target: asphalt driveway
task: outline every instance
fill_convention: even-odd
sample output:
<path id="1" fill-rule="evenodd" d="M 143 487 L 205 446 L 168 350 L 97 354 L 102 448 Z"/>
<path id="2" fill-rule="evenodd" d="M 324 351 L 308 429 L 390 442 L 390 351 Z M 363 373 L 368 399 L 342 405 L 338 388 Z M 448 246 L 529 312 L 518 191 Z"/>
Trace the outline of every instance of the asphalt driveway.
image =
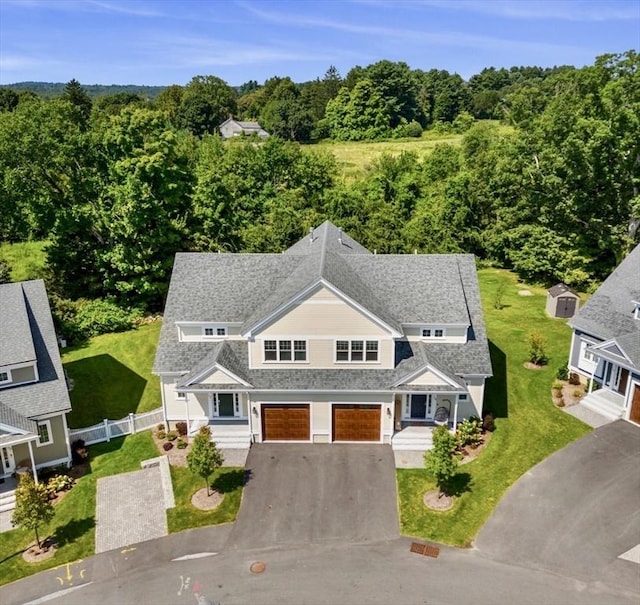
<path id="1" fill-rule="evenodd" d="M 308 544 L 335 541 L 355 543 L 396 539 L 399 534 L 394 460 L 391 448 L 383 445 L 309 444 L 254 444 L 250 450 L 246 465 L 248 476 L 238 517 L 230 536 L 229 547 L 248 549 L 287 544 Z"/>
<path id="2" fill-rule="evenodd" d="M 553 455 L 526 473 L 508 492 L 477 538 L 476 545 L 480 553 L 494 559 L 528 567 L 550 570 L 586 581 L 600 580 L 636 591 L 640 585 L 640 564 L 617 558 L 640 542 L 640 428 L 622 420 L 601 427 Z"/>

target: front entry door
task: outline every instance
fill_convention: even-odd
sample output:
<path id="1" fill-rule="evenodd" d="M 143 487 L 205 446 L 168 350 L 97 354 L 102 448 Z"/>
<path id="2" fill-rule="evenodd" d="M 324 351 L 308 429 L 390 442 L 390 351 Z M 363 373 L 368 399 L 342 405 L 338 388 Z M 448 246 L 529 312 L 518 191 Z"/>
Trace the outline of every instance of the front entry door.
<path id="1" fill-rule="evenodd" d="M 13 453 L 12 447 L 2 447 L 0 453 L 1 458 L 2 462 L 2 474 L 12 474 L 15 470 L 15 461 Z"/>
<path id="2" fill-rule="evenodd" d="M 636 423 L 640 424 L 640 385 L 635 384 L 630 413 L 630 420 Z"/>
<path id="3" fill-rule="evenodd" d="M 234 394 L 230 393 L 222 393 L 218 395 L 218 415 L 222 417 L 234 417 Z"/>

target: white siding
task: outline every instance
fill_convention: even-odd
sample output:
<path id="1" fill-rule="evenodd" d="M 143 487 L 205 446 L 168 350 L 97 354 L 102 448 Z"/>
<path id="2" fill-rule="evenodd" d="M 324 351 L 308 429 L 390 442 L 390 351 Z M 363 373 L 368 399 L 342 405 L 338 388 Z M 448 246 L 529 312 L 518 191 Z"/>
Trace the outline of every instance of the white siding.
<path id="1" fill-rule="evenodd" d="M 407 384 L 416 385 L 428 385 L 450 387 L 451 385 L 440 377 L 428 370 L 420 375 L 410 380 Z"/>
<path id="2" fill-rule="evenodd" d="M 167 420 L 186 420 L 187 408 L 190 421 L 191 420 L 208 417 L 208 407 L 206 394 L 196 394 L 190 393 L 186 394 L 186 400 L 180 399 L 176 399 L 176 392 L 175 385 L 179 377 L 161 377 L 161 388 L 163 391 L 166 407 Z"/>
<path id="3" fill-rule="evenodd" d="M 240 339 L 240 325 L 228 325 L 223 323 L 217 324 L 206 322 L 200 324 L 190 324 L 175 326 L 179 334 L 179 340 L 183 342 L 213 342 L 230 339 L 235 340 Z M 203 333 L 203 327 L 225 327 L 227 331 L 227 336 L 211 336 L 205 337 Z"/>
<path id="4" fill-rule="evenodd" d="M 472 404 L 474 409 L 470 411 L 467 415 L 474 415 L 481 417 L 482 415 L 485 381 L 484 377 L 468 377 L 466 381 Z M 463 406 L 459 406 L 459 416 L 462 415 L 460 411 Z"/>
<path id="5" fill-rule="evenodd" d="M 238 380 L 237 380 L 230 376 L 226 373 L 220 370 L 216 370 L 209 375 L 204 377 L 200 380 L 198 382 L 202 384 L 239 384 Z"/>

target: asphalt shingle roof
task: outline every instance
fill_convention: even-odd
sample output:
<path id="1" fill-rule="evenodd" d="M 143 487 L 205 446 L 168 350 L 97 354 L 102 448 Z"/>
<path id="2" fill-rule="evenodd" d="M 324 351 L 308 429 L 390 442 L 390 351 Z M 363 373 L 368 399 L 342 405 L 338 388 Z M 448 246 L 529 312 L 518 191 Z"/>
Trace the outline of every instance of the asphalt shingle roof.
<path id="1" fill-rule="evenodd" d="M 22 363 L 35 360 L 36 356 L 31 336 L 24 292 L 20 283 L 0 284 L 0 333 L 2 337 L 0 341 L 0 366 Z"/>
<path id="2" fill-rule="evenodd" d="M 250 383 L 255 388 L 281 389 L 314 388 L 366 389 L 385 388 L 425 364 L 428 357 L 430 364 L 452 377 L 464 374 L 491 374 L 491 365 L 482 313 L 473 255 L 374 255 L 327 221 L 282 254 L 177 254 L 174 266 L 154 368 L 155 373 L 188 373 L 183 382 L 217 362 Z M 247 342 L 229 340 L 222 343 L 179 343 L 175 321 L 242 322 L 245 331 L 286 305 L 299 294 L 321 281 L 327 282 L 401 334 L 403 323 L 459 324 L 469 326 L 469 338 L 467 344 L 417 344 L 394 370 L 351 370 L 342 368 L 333 370 L 288 369 L 248 370 Z"/>
<path id="3" fill-rule="evenodd" d="M 635 304 L 640 302 L 640 245 L 638 245 L 607 278 L 593 295 L 569 322 L 569 326 L 605 340 L 616 340 L 630 358 L 635 367 L 640 368 L 640 320 L 634 318 Z"/>
<path id="4" fill-rule="evenodd" d="M 34 280 L 12 284 L 0 285 L 0 291 L 7 287 L 18 288 L 22 291 L 28 322 L 29 332 L 26 336 L 35 352 L 39 377 L 39 382 L 7 387 L 0 389 L 0 405 L 25 418 L 30 418 L 55 412 L 68 411 L 71 407 L 48 300 L 43 280 Z M 8 344 L 9 348 L 13 351 L 13 344 Z M 11 424 L 17 428 L 22 427 Z M 12 315 L 10 309 L 8 315 Z"/>

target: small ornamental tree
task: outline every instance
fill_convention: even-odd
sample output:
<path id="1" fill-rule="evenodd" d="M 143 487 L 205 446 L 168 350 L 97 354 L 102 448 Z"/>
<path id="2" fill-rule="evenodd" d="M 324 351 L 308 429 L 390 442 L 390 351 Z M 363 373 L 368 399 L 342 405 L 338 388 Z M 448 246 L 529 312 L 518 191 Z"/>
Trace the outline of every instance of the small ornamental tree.
<path id="1" fill-rule="evenodd" d="M 454 456 L 456 445 L 456 439 L 454 435 L 450 433 L 446 426 L 437 426 L 433 432 L 433 448 L 427 451 L 424 456 L 425 468 L 435 478 L 440 498 L 445 493 L 449 481 L 456 474 L 457 462 Z"/>
<path id="2" fill-rule="evenodd" d="M 187 464 L 190 471 L 204 479 L 206 483 L 207 493 L 208 497 L 210 494 L 209 477 L 221 466 L 224 460 L 223 454 L 219 451 L 215 443 L 211 441 L 211 434 L 208 426 L 204 426 L 200 430 L 192 442 L 192 447 L 191 451 L 187 456 Z"/>
<path id="3" fill-rule="evenodd" d="M 49 500 L 47 489 L 44 484 L 36 484 L 30 474 L 26 473 L 20 477 L 20 481 L 15 493 L 16 499 L 16 507 L 13 513 L 12 520 L 12 525 L 19 525 L 31 530 L 35 530 L 36 541 L 40 550 L 41 544 L 38 532 L 38 527 L 43 523 L 50 521 L 53 517 L 55 513 L 53 506 Z"/>
<path id="4" fill-rule="evenodd" d="M 547 358 L 545 350 L 546 343 L 542 335 L 538 333 L 531 333 L 529 336 L 529 358 L 530 362 L 536 365 L 545 365 L 547 361 Z"/>

